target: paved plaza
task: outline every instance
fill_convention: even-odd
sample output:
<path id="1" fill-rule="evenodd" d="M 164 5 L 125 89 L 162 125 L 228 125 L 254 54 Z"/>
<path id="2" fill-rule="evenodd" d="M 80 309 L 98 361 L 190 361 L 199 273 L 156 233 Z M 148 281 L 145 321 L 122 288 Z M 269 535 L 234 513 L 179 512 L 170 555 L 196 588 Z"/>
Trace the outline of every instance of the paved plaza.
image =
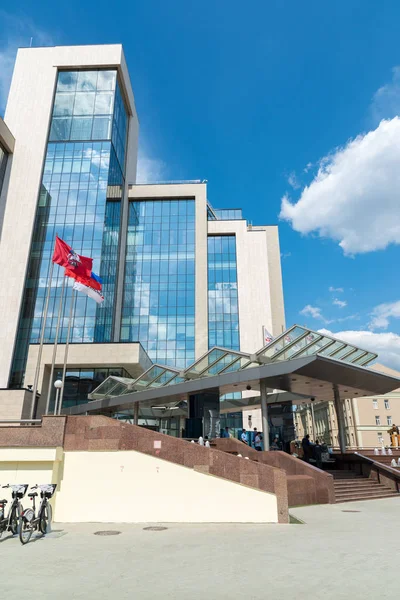
<path id="1" fill-rule="evenodd" d="M 400 498 L 365 502 L 315 506 L 293 509 L 292 514 L 306 523 L 287 525 L 196 525 L 166 524 L 167 529 L 162 531 L 144 531 L 145 525 L 111 524 L 54 524 L 52 533 L 45 538 L 38 536 L 24 548 L 17 539 L 5 538 L 0 539 L 0 567 L 3 597 L 12 600 L 26 596 L 33 600 L 46 598 L 107 600 L 115 598 L 209 600 L 242 597 L 249 599 L 272 598 L 320 598 L 326 599 L 390 598 L 395 596 L 399 588 L 399 578 L 397 565 L 400 516 Z M 113 536 L 95 536 L 94 531 L 119 530 L 121 534 Z"/>

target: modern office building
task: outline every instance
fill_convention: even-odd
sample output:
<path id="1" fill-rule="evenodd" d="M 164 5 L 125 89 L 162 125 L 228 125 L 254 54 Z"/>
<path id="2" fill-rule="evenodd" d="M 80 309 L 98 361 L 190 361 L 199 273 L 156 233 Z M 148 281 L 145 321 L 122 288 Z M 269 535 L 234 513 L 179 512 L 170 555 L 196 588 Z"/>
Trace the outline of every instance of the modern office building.
<path id="1" fill-rule="evenodd" d="M 56 266 L 50 279 L 51 256 L 56 234 L 67 242 L 77 253 L 94 258 L 93 269 L 102 278 L 105 301 L 101 306 L 79 293 L 72 308 L 72 324 L 63 407 L 87 401 L 87 395 L 109 376 L 137 377 L 155 362 L 183 369 L 215 345 L 251 353 L 263 346 L 265 332 L 278 336 L 285 328 L 278 227 L 249 225 L 239 209 L 213 209 L 224 198 L 209 200 L 205 181 L 147 185 L 136 184 L 137 151 L 139 126 L 130 79 L 121 45 L 19 49 L 4 118 L 0 125 L 0 179 L 4 181 L 0 198 L 1 245 L 0 250 L 0 419 L 27 416 L 32 402 L 32 386 L 37 374 L 40 397 L 35 412 L 40 415 L 44 410 L 48 390 L 53 390 L 50 374 L 59 307 L 62 314 L 53 381 L 62 369 L 72 292 L 70 283 L 62 299 L 63 268 Z M 39 351 L 47 291 L 51 287 L 41 357 Z M 242 413 L 237 411 L 231 417 L 241 426 Z M 154 426 L 160 426 L 159 417 L 153 418 Z"/>
<path id="2" fill-rule="evenodd" d="M 348 448 L 361 448 L 368 449 L 378 447 L 382 445 L 389 446 L 391 442 L 389 431 L 393 425 L 400 425 L 400 388 L 389 393 L 359 398 L 346 398 L 343 402 L 343 411 L 346 441 Z M 333 401 L 320 401 L 296 406 L 295 416 L 296 434 L 301 439 L 307 432 L 312 440 L 318 439 L 335 447 L 339 447 L 339 423 L 336 409 Z M 400 377 L 399 372 L 379 364 L 374 364 L 370 369 L 394 377 Z"/>

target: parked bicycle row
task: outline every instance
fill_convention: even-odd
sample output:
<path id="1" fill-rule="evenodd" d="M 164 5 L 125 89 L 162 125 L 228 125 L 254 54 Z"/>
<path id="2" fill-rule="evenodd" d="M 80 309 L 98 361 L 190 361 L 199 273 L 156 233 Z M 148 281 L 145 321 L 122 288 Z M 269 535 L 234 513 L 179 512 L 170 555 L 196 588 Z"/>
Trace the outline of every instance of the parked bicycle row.
<path id="1" fill-rule="evenodd" d="M 10 502 L 6 499 L 0 500 L 0 538 L 4 532 L 8 531 L 15 535 L 19 532 L 19 537 L 22 544 L 28 544 L 34 531 L 38 530 L 45 536 L 52 518 L 52 510 L 49 500 L 54 494 L 57 484 L 45 484 L 32 486 L 31 490 L 40 490 L 40 504 L 36 513 L 36 499 L 39 495 L 37 491 L 34 491 L 28 494 L 28 498 L 32 501 L 32 506 L 24 509 L 21 501 L 25 496 L 29 486 L 28 484 L 8 484 L 1 487 L 4 489 L 11 489 L 11 495 L 12 499 L 7 513 L 7 504 Z"/>

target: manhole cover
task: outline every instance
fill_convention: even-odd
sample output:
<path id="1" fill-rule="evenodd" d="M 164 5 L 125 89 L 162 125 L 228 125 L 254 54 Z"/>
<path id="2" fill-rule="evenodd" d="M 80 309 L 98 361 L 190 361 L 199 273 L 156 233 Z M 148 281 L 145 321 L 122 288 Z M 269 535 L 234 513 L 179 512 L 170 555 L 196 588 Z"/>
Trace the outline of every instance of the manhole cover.
<path id="1" fill-rule="evenodd" d="M 359 513 L 362 511 L 356 510 L 342 510 L 342 512 L 347 513 Z"/>
<path id="2" fill-rule="evenodd" d="M 108 536 L 117 535 L 121 533 L 120 531 L 112 530 L 107 530 L 103 531 L 98 531 L 94 533 L 94 535 L 101 536 Z"/>
<path id="3" fill-rule="evenodd" d="M 168 529 L 167 527 L 157 526 L 149 526 L 149 527 L 142 528 L 147 531 L 163 531 Z"/>

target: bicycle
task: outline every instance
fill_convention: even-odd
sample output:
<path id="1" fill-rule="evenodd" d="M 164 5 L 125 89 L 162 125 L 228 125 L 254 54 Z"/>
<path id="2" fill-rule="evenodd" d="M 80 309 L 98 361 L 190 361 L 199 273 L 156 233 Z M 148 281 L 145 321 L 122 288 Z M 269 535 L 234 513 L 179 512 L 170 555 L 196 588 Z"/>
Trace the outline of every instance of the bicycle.
<path id="1" fill-rule="evenodd" d="M 5 517 L 5 505 L 9 502 L 6 499 L 0 500 L 0 538 L 4 531 L 9 531 L 14 535 L 18 533 L 18 525 L 22 509 L 20 501 L 25 495 L 28 488 L 28 484 L 22 484 L 12 485 L 8 484 L 3 487 L 3 489 L 12 487 L 12 502 L 7 517 Z"/>
<path id="2" fill-rule="evenodd" d="M 33 507 L 24 510 L 21 515 L 21 522 L 19 530 L 19 536 L 22 544 L 26 544 L 30 541 L 33 531 L 39 529 L 42 534 L 46 534 L 48 525 L 51 523 L 52 515 L 52 508 L 48 501 L 54 495 L 57 485 L 58 484 L 51 484 L 37 485 L 37 484 L 30 489 L 35 490 L 39 488 L 40 490 L 41 504 L 40 504 L 37 516 L 36 515 L 36 508 L 35 499 L 38 495 L 38 492 L 29 493 L 28 496 L 33 502 Z"/>

